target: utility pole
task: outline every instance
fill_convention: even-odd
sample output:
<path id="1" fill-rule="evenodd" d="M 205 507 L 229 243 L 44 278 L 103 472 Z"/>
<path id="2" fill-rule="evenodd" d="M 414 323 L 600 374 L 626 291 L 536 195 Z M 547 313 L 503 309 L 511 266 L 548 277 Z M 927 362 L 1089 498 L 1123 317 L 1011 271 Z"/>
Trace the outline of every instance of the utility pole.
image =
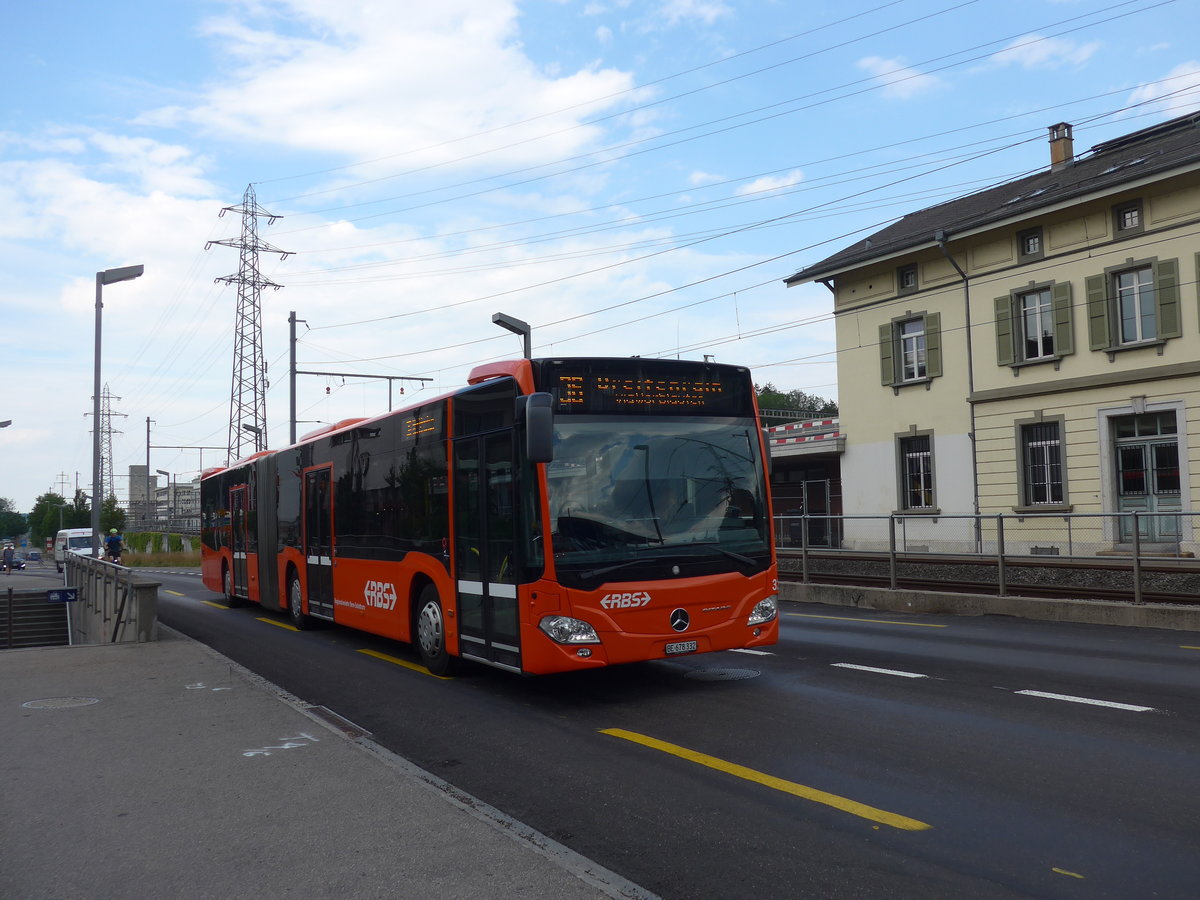
<path id="1" fill-rule="evenodd" d="M 391 411 L 393 406 L 392 381 L 403 381 L 429 382 L 433 379 L 426 377 L 379 375 L 356 373 L 298 370 L 296 360 L 296 323 L 306 321 L 297 319 L 294 310 L 289 315 L 290 332 L 289 337 L 289 385 L 290 391 L 289 438 L 290 444 L 295 444 L 297 439 L 296 430 L 297 419 L 296 406 L 296 375 L 308 375 L 334 377 L 388 380 L 388 410 Z"/>
<path id="2" fill-rule="evenodd" d="M 265 217 L 270 225 L 279 218 L 265 211 L 257 203 L 252 183 L 246 189 L 241 205 L 222 208 L 220 216 L 232 211 L 242 216 L 241 238 L 207 242 L 206 250 L 214 244 L 237 248 L 240 254 L 238 274 L 220 277 L 215 281 L 238 285 L 230 417 L 227 446 L 229 463 L 249 453 L 265 449 L 267 432 L 265 401 L 267 374 L 262 339 L 261 293 L 264 286 L 277 290 L 282 286 L 262 276 L 259 266 L 259 252 L 279 253 L 284 260 L 291 254 L 258 240 L 258 218 Z"/>

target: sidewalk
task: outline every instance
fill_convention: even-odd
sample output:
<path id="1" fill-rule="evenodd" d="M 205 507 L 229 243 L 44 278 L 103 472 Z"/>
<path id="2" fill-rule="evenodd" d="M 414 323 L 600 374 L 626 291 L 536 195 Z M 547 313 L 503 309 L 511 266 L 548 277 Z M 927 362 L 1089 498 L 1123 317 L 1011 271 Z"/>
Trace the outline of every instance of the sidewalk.
<path id="1" fill-rule="evenodd" d="M 651 894 L 446 784 L 367 739 L 351 737 L 298 700 L 199 643 L 160 625 L 160 640 L 152 643 L 0 651 L 0 896 L 10 900 L 37 898 L 125 898 L 336 897 L 375 898 L 653 898 Z M 0 588 L 51 587 L 15 572 Z"/>

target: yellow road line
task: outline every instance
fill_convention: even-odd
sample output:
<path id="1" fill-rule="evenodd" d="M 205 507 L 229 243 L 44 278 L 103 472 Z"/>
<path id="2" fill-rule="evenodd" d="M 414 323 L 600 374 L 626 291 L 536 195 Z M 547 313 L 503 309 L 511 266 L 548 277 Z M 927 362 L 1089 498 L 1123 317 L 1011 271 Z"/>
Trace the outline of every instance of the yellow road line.
<path id="1" fill-rule="evenodd" d="M 1057 874 L 1064 875 L 1078 879 L 1083 880 L 1084 876 L 1080 874 L 1056 867 L 1052 867 L 1052 871 Z"/>
<path id="2" fill-rule="evenodd" d="M 602 729 L 601 733 L 620 738 L 685 759 L 692 762 L 811 801 L 825 805 L 880 824 L 903 830 L 917 831 L 931 829 L 931 825 L 914 819 L 875 808 L 843 797 L 779 778 L 654 738 L 621 729 Z"/>
<path id="3" fill-rule="evenodd" d="M 423 666 L 395 657 L 369 649 L 360 649 L 358 652 L 438 679 L 441 680 L 453 680 L 451 677 L 435 675 Z"/>
<path id="4" fill-rule="evenodd" d="M 186 595 L 177 591 L 169 590 L 165 590 L 165 593 L 172 595 L 172 596 L 183 597 Z"/>
<path id="5" fill-rule="evenodd" d="M 230 609 L 229 606 L 211 601 L 205 600 L 199 601 L 206 605 L 219 609 L 226 610 Z"/>
<path id="6" fill-rule="evenodd" d="M 793 613 L 786 613 L 787 616 L 848 621 L 863 623 L 901 625 L 915 627 L 947 628 L 949 624 L 941 624 L 897 621 L 854 617 Z"/>
<path id="7" fill-rule="evenodd" d="M 1200 646 L 1180 645 L 1180 649 L 1200 650 Z"/>
<path id="8" fill-rule="evenodd" d="M 263 617 L 257 617 L 258 621 L 273 625 L 281 628 L 295 632 L 300 631 L 296 627 L 290 624 L 278 621 L 271 618 Z"/>

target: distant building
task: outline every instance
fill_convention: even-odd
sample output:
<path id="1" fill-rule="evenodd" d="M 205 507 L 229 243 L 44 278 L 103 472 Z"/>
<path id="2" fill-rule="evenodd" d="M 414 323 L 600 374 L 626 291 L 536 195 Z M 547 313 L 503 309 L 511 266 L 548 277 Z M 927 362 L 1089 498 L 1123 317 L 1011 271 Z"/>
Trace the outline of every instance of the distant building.
<path id="1" fill-rule="evenodd" d="M 148 467 L 144 465 L 132 465 L 128 467 L 129 485 L 129 498 L 127 511 L 129 518 L 127 527 L 131 528 L 149 526 L 155 515 L 155 509 L 149 498 L 156 497 L 157 483 L 157 474 L 147 477 Z"/>

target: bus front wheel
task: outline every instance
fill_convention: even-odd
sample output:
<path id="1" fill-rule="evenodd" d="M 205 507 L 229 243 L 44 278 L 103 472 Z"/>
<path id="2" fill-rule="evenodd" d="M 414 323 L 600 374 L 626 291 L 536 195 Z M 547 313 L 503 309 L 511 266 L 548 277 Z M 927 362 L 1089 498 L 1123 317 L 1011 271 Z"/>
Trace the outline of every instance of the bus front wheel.
<path id="1" fill-rule="evenodd" d="M 303 592 L 297 575 L 294 572 L 289 580 L 288 595 L 288 610 L 292 623 L 297 629 L 302 630 L 309 628 L 311 621 L 310 617 L 303 613 L 302 603 L 303 599 Z"/>
<path id="2" fill-rule="evenodd" d="M 445 619 L 437 589 L 431 584 L 427 584 L 420 592 L 417 605 L 416 628 L 416 643 L 422 662 L 429 671 L 437 675 L 444 675 L 452 671 L 454 660 L 449 654 L 446 645 L 446 632 Z"/>

